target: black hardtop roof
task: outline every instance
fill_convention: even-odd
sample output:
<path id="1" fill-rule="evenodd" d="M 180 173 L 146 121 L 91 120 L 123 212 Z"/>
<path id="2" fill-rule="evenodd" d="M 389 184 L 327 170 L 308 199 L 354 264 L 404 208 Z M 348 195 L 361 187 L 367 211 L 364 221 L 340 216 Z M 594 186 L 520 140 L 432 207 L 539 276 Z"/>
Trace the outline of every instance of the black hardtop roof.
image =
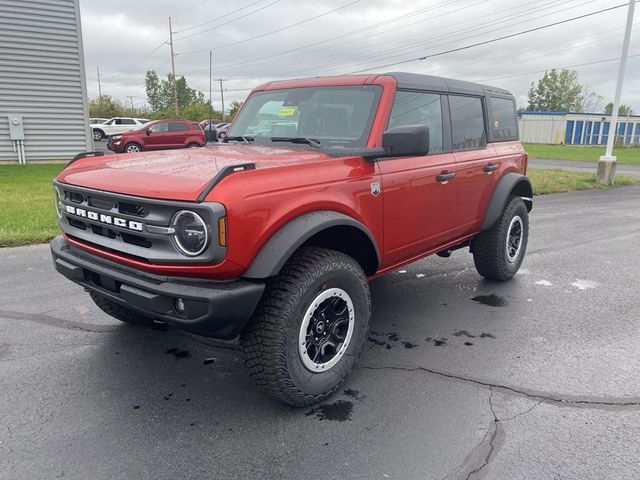
<path id="1" fill-rule="evenodd" d="M 488 92 L 513 96 L 509 91 L 501 88 L 489 86 L 471 82 L 428 75 L 403 72 L 389 72 L 382 74 L 394 77 L 396 79 L 399 89 L 428 90 L 453 93 L 483 95 Z"/>

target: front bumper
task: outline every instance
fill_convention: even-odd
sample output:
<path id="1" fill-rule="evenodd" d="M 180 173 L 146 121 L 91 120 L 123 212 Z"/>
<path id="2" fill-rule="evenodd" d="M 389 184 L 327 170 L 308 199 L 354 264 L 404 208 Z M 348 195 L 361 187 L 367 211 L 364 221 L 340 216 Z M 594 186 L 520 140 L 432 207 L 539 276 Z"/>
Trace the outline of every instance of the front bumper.
<path id="1" fill-rule="evenodd" d="M 107 148 L 115 153 L 123 153 L 124 151 L 124 142 L 120 142 L 120 144 L 119 145 L 115 145 L 111 138 L 110 138 L 108 142 L 107 143 Z"/>
<path id="2" fill-rule="evenodd" d="M 244 280 L 238 280 L 226 282 L 202 281 L 183 278 L 161 276 L 149 274 L 118 265 L 110 261 L 97 258 L 70 246 L 61 235 L 52 240 L 50 245 L 54 264 L 57 271 L 74 282 L 82 286 L 88 291 L 95 292 L 117 303 L 137 311 L 146 316 L 160 320 L 178 328 L 208 337 L 229 339 L 237 337 L 252 315 L 261 297 L 265 287 L 264 283 Z M 175 310 L 174 303 L 177 298 L 182 298 L 186 310 L 181 314 Z"/>

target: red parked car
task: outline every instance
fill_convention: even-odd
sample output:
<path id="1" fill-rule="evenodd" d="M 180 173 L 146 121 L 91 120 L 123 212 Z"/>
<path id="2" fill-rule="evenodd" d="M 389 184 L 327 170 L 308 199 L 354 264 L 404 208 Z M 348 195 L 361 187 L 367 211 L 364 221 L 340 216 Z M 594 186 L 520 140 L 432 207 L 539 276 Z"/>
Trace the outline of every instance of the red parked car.
<path id="1" fill-rule="evenodd" d="M 201 147 L 205 145 L 205 134 L 198 124 L 194 122 L 182 120 L 159 120 L 145 124 L 143 128 L 122 134 L 110 137 L 107 145 L 110 150 L 117 153 L 133 153 L 145 150 L 151 150 L 181 148 L 190 148 Z"/>
<path id="2" fill-rule="evenodd" d="M 251 377 L 263 390 L 289 404 L 306 405 L 322 400 L 336 390 L 354 366 L 366 340 L 371 312 L 369 281 L 429 255 L 450 256 L 453 250 L 469 249 L 479 275 L 504 282 L 515 275 L 523 261 L 528 241 L 528 215 L 533 205 L 531 184 L 526 175 L 528 157 L 519 140 L 515 98 L 506 90 L 473 83 L 405 72 L 270 82 L 254 89 L 232 123 L 225 143 L 217 143 L 208 148 L 178 152 L 137 154 L 136 158 L 76 158 L 54 180 L 58 221 L 63 233 L 50 243 L 55 267 L 62 274 L 88 291 L 99 309 L 126 323 L 151 325 L 160 322 L 212 338 L 240 338 L 240 346 Z"/>

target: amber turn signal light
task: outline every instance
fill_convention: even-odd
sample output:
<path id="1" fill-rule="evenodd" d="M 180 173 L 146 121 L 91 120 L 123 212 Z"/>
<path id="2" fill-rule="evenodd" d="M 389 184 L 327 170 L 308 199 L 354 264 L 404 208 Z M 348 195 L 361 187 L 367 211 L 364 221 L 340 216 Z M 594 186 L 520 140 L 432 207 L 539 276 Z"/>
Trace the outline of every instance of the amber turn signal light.
<path id="1" fill-rule="evenodd" d="M 227 245 L 227 221 L 226 217 L 223 217 L 218 220 L 218 235 L 219 245 L 222 246 L 226 247 Z"/>

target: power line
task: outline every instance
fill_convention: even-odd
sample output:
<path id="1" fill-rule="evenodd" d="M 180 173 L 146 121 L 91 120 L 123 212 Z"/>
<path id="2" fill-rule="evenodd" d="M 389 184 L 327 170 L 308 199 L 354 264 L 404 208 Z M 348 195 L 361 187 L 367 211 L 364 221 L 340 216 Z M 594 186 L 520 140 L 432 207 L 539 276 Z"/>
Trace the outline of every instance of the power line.
<path id="1" fill-rule="evenodd" d="M 270 3 L 248 13 L 237 18 L 228 21 L 210 28 L 206 29 L 196 33 L 185 36 L 178 38 L 181 40 L 187 39 L 214 30 L 218 28 L 243 19 L 253 14 L 263 10 L 281 1 L 282 0 L 275 0 Z M 199 51 L 207 51 L 207 49 Z"/>
<path id="2" fill-rule="evenodd" d="M 233 14 L 243 10 L 247 8 L 263 1 L 264 0 L 258 0 L 221 16 L 217 16 L 216 18 L 203 22 L 199 24 L 184 28 L 175 32 L 177 34 L 197 28 L 219 20 L 227 17 Z"/>
<path id="3" fill-rule="evenodd" d="M 552 67 L 556 69 L 561 69 L 576 68 L 593 65 L 611 62 L 620 60 L 620 57 L 611 58 L 577 64 L 561 66 Z M 482 82 L 492 80 L 497 80 L 501 79 L 508 78 L 531 75 L 548 71 L 551 68 L 547 68 L 543 70 L 531 71 L 524 73 L 513 74 L 486 78 L 478 80 L 478 82 Z M 626 58 L 635 58 L 640 57 L 640 54 L 636 54 L 630 55 Z"/>
<path id="4" fill-rule="evenodd" d="M 390 67 L 417 61 L 421 61 L 438 56 L 469 49 L 507 39 L 548 28 L 580 19 L 588 17 L 623 7 L 628 5 L 628 3 L 615 6 L 556 22 L 525 30 L 476 43 L 443 51 L 414 58 L 372 67 L 356 71 L 350 72 L 348 74 L 362 73 L 367 71 Z"/>
<path id="5" fill-rule="evenodd" d="M 231 68 L 248 64 L 255 65 L 276 57 L 280 58 L 284 55 L 309 48 L 315 46 L 327 43 L 373 29 L 399 21 L 409 17 L 413 17 L 419 14 L 435 10 L 443 6 L 449 5 L 459 0 L 448 0 L 432 6 L 412 11 L 402 15 L 383 21 L 374 24 L 360 29 L 301 46 L 272 54 L 229 64 L 218 65 L 218 68 Z M 397 28 L 405 28 L 416 23 L 421 23 L 423 20 L 417 22 L 413 22 L 407 25 L 402 25 Z M 463 9 L 462 9 L 455 10 L 429 18 L 428 20 Z M 481 3 L 485 3 L 489 0 L 483 0 L 472 6 L 477 5 Z M 191 73 L 196 73 L 200 71 L 192 71 Z M 376 33 L 369 36 L 374 36 L 379 33 Z M 470 8 L 468 6 L 462 8 Z M 358 41 L 357 39 L 351 41 Z"/>
<path id="6" fill-rule="evenodd" d="M 446 33 L 437 37 L 413 43 L 406 44 L 407 37 L 403 37 L 402 46 L 389 49 L 382 51 L 376 50 L 376 53 L 359 62 L 355 65 L 366 65 L 366 62 L 381 57 L 389 57 L 390 54 L 409 49 L 415 49 L 419 46 L 436 48 L 444 44 L 450 46 L 452 38 L 483 29 L 487 26 L 498 25 L 534 12 L 544 11 L 544 8 L 551 4 L 555 7 L 564 3 L 569 3 L 574 0 L 566 0 L 558 3 L 554 1 L 536 6 L 533 10 L 530 4 L 527 12 L 513 13 L 493 20 L 480 22 L 480 25 L 469 27 L 461 28 L 457 31 Z M 495 32 L 503 32 L 505 28 L 528 23 L 532 20 L 547 17 L 551 12 L 546 11 L 543 15 L 536 17 L 513 23 L 486 31 L 480 32 L 483 34 L 489 34 Z M 352 57 L 335 58 L 333 55 L 330 71 L 335 71 L 342 65 L 348 65 L 348 68 L 354 68 L 353 63 L 349 61 Z M 493 16 L 490 14 L 478 17 L 459 23 L 458 26 L 488 17 Z M 457 39 L 461 41 L 477 39 L 477 34 L 463 36 Z M 572 6 L 553 12 L 554 14 L 569 9 L 575 8 L 575 6 Z M 580 6 L 592 3 L 597 0 L 589 0 L 578 5 Z M 431 33 L 442 29 L 443 28 L 430 29 Z M 323 57 L 313 59 L 317 62 L 323 58 Z"/>
<path id="7" fill-rule="evenodd" d="M 289 25 L 277 29 L 269 32 L 238 41 L 218 46 L 217 48 L 223 48 L 237 45 L 275 34 L 280 32 L 312 21 L 338 11 L 360 2 L 363 0 L 354 0 L 354 1 L 323 13 Z M 209 50 L 208 49 L 202 49 L 182 52 L 179 54 L 184 55 L 203 52 Z M 184 37 L 181 39 L 188 38 L 189 37 Z"/>

